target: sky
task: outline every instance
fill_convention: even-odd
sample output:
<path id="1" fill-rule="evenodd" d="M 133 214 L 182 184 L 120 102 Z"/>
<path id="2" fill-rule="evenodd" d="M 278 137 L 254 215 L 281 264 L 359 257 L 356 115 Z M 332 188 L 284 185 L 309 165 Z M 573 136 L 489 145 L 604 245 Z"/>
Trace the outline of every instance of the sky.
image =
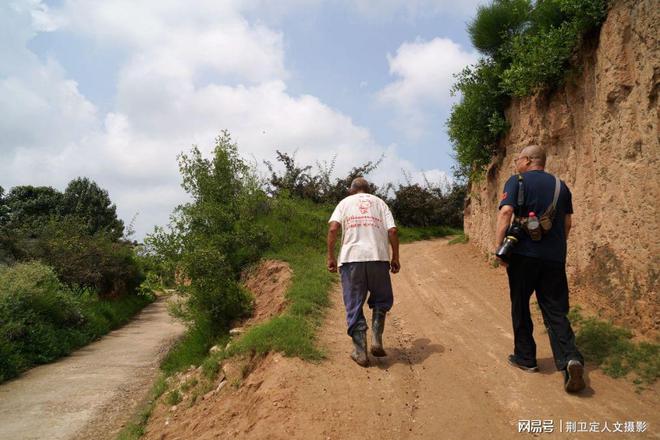
<path id="1" fill-rule="evenodd" d="M 454 163 L 445 123 L 456 97 L 449 96 L 454 74 L 478 59 L 464 28 L 476 11 L 478 0 L 54 0 L 0 0 L 0 185 L 7 190 L 17 185 L 47 185 L 63 190 L 71 179 L 85 175 L 107 190 L 125 223 L 132 222 L 138 240 L 158 225 L 165 225 L 174 207 L 187 199 L 181 187 L 176 156 L 196 145 L 208 155 L 220 130 L 228 129 L 242 156 L 263 168 L 263 160 L 274 161 L 276 149 L 293 154 L 302 165 L 336 161 L 335 172 L 340 176 L 353 167 L 385 155 L 380 167 L 368 177 L 377 183 L 406 183 L 406 175 L 415 182 L 450 180 Z"/>

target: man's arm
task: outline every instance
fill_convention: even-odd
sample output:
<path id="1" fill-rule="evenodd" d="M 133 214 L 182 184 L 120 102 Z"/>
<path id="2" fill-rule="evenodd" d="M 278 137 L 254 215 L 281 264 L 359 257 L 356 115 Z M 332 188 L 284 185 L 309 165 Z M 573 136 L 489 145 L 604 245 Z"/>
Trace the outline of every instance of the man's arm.
<path id="1" fill-rule="evenodd" d="M 572 227 L 572 214 L 566 214 L 565 217 L 565 236 L 566 240 L 568 240 L 569 234 Z"/>
<path id="2" fill-rule="evenodd" d="M 335 255 L 335 246 L 337 238 L 338 232 L 341 226 L 339 222 L 331 221 L 329 224 L 327 239 L 327 267 L 330 272 L 337 272 L 337 263 Z"/>
<path id="3" fill-rule="evenodd" d="M 388 229 L 388 236 L 389 242 L 392 248 L 392 256 L 390 266 L 392 273 L 398 273 L 400 269 L 399 254 L 399 245 L 398 232 L 396 227 Z"/>
<path id="4" fill-rule="evenodd" d="M 505 205 L 500 208 L 497 219 L 495 243 L 496 250 L 502 243 L 504 239 L 512 218 L 514 209 L 511 205 Z"/>

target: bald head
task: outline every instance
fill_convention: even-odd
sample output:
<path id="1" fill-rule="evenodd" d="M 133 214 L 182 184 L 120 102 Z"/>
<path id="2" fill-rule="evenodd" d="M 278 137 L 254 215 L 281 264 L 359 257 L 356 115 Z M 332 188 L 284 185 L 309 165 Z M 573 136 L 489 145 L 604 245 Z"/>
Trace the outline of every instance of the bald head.
<path id="1" fill-rule="evenodd" d="M 368 193 L 370 189 L 368 181 L 362 177 L 358 177 L 353 180 L 351 184 L 350 191 L 353 194 L 361 192 L 364 193 Z"/>
<path id="2" fill-rule="evenodd" d="M 537 145 L 529 145 L 523 149 L 519 155 L 519 157 L 526 157 L 530 159 L 531 165 L 539 167 L 544 168 L 546 163 L 546 154 L 545 150 L 541 147 Z"/>

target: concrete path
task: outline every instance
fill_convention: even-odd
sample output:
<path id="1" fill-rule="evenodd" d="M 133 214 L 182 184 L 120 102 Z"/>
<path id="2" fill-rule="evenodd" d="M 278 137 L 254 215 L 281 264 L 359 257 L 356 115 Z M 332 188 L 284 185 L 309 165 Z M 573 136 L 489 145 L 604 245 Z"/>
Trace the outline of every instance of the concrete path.
<path id="1" fill-rule="evenodd" d="M 134 412 L 145 396 L 157 374 L 159 362 L 173 341 L 183 333 L 184 327 L 167 313 L 167 298 L 161 298 L 140 312 L 133 321 L 93 343 L 54 363 L 33 368 L 18 378 L 0 385 L 0 440 L 41 439 L 113 439 Z"/>

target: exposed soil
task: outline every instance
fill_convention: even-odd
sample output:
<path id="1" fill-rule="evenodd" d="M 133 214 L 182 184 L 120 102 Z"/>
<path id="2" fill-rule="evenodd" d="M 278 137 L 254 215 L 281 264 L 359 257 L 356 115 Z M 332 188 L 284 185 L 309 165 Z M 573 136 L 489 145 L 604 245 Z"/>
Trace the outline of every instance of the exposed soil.
<path id="1" fill-rule="evenodd" d="M 165 297 L 142 310 L 132 322 L 57 362 L 31 369 L 20 377 L 0 386 L 0 439 L 16 440 L 21 439 L 80 439 L 99 440 L 115 438 L 118 432 L 136 410 L 156 377 L 160 360 L 174 340 L 183 333 L 184 327 L 169 316 Z"/>
<path id="2" fill-rule="evenodd" d="M 286 305 L 285 294 L 289 287 L 293 273 L 289 265 L 285 262 L 274 260 L 264 260 L 245 274 L 243 283 L 247 289 L 251 291 L 255 299 L 253 315 L 242 325 L 250 326 L 268 319 L 281 313 L 284 309 Z"/>
<path id="3" fill-rule="evenodd" d="M 542 325 L 537 325 L 536 335 L 541 373 L 530 374 L 509 366 L 505 360 L 512 348 L 508 292 L 505 271 L 488 266 L 482 254 L 471 245 L 448 245 L 446 239 L 402 245 L 402 272 L 393 276 L 396 304 L 387 319 L 385 340 L 388 356 L 380 360 L 373 359 L 371 368 L 361 369 L 348 358 L 352 343 L 346 335 L 342 301 L 338 287 L 332 293 L 333 304 L 320 331 L 320 344 L 326 351 L 327 359 L 317 364 L 271 354 L 265 357 L 239 360 L 232 366 L 233 379 L 227 380 L 223 372 L 217 382 L 226 384 L 195 401 L 185 400 L 175 407 L 159 403 L 148 426 L 146 439 L 437 439 L 496 439 L 529 438 L 532 434 L 518 433 L 518 421 L 523 420 L 552 421 L 556 433 L 540 435 L 556 438 L 603 438 L 601 433 L 567 434 L 558 432 L 565 421 L 591 423 L 614 430 L 618 422 L 643 421 L 649 425 L 644 433 L 612 433 L 615 438 L 660 438 L 659 395 L 654 387 L 637 395 L 633 383 L 624 379 L 614 380 L 588 365 L 587 390 L 576 396 L 563 392 L 561 374 L 555 371 L 547 338 Z"/>
<path id="4" fill-rule="evenodd" d="M 570 283 L 581 288 L 580 302 L 590 306 L 604 317 L 626 326 L 651 340 L 660 336 L 660 239 L 657 209 L 660 192 L 658 169 L 660 154 L 660 110 L 658 96 L 660 89 L 660 52 L 659 48 L 660 4 L 657 0 L 617 0 L 609 2 L 609 12 L 600 32 L 587 38 L 575 60 L 577 67 L 569 72 L 564 84 L 549 93 L 540 92 L 533 96 L 513 100 L 505 113 L 510 129 L 501 142 L 499 153 L 491 163 L 484 179 L 473 181 L 465 212 L 465 231 L 484 252 L 493 253 L 497 209 L 505 182 L 514 172 L 514 159 L 524 146 L 535 144 L 545 147 L 548 154 L 547 171 L 563 179 L 572 191 L 574 211 L 572 228 L 568 245 L 567 267 Z"/>

